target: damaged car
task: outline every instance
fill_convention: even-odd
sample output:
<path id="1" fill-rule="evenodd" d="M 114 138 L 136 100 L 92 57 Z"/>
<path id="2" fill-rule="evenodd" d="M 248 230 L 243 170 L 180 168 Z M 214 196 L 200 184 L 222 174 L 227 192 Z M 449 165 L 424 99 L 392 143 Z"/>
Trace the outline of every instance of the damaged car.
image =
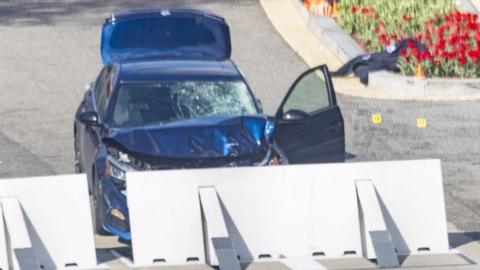
<path id="1" fill-rule="evenodd" d="M 326 66 L 320 66 L 306 71 L 294 82 L 274 116 L 267 116 L 238 68 L 230 59 L 231 49 L 229 28 L 224 19 L 210 12 L 187 9 L 157 10 L 140 10 L 117 13 L 106 20 L 102 28 L 101 55 L 104 66 L 95 81 L 88 86 L 76 114 L 74 124 L 74 143 L 76 172 L 87 174 L 89 189 L 93 197 L 94 223 L 97 234 L 114 234 L 126 241 L 130 240 L 129 219 L 127 201 L 126 172 L 134 171 L 245 166 L 268 166 L 307 163 L 342 162 L 345 158 L 345 146 L 343 118 L 337 103 L 329 71 Z"/>

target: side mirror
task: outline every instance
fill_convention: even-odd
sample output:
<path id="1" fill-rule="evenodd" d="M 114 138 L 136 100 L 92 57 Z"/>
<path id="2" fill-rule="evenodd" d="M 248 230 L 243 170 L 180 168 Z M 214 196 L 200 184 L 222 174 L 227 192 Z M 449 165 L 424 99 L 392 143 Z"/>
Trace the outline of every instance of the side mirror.
<path id="1" fill-rule="evenodd" d="M 309 118 L 309 114 L 301 110 L 293 109 L 291 109 L 284 114 L 283 117 L 284 120 L 304 120 Z"/>
<path id="2" fill-rule="evenodd" d="M 86 111 L 88 112 L 84 112 L 78 115 L 78 119 L 82 124 L 87 125 L 95 126 L 99 125 L 99 121 L 97 113 L 92 111 Z"/>

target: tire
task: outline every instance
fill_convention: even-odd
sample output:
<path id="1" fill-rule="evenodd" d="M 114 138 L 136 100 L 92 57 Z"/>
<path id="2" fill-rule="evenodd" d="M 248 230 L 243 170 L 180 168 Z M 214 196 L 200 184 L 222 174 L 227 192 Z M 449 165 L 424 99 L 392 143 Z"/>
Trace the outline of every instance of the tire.
<path id="1" fill-rule="evenodd" d="M 74 138 L 74 155 L 75 169 L 75 173 L 79 174 L 85 172 L 81 163 L 79 147 L 78 146 L 78 141 L 75 133 Z"/>
<path id="2" fill-rule="evenodd" d="M 101 197 L 99 194 L 99 186 L 94 176 L 93 183 L 92 205 L 92 217 L 94 229 L 97 235 L 105 236 L 108 235 L 112 235 L 104 229 L 100 221 L 101 220 L 100 215 L 100 211 Z"/>

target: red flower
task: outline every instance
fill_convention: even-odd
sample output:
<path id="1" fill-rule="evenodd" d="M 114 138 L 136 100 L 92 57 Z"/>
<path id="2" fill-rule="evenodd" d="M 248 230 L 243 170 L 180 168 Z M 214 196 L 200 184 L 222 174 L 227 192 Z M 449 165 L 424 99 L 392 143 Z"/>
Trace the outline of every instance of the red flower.
<path id="1" fill-rule="evenodd" d="M 480 44 L 480 34 L 478 31 L 475 36 L 475 40 L 477 44 Z"/>
<path id="2" fill-rule="evenodd" d="M 424 56 L 425 60 L 431 60 L 433 59 L 433 55 L 428 51 L 426 51 L 423 56 Z"/>
<path id="3" fill-rule="evenodd" d="M 410 62 L 410 57 L 408 56 L 406 56 L 405 59 L 406 62 Z"/>
<path id="4" fill-rule="evenodd" d="M 441 39 L 440 38 L 438 45 L 441 50 L 444 50 L 447 42 L 445 41 L 447 40 Z"/>
<path id="5" fill-rule="evenodd" d="M 468 56 L 469 54 L 470 60 L 471 58 L 473 62 L 475 62 L 477 58 L 477 51 L 470 50 L 472 51 L 468 51 Z"/>
<path id="6" fill-rule="evenodd" d="M 355 14 L 358 10 L 357 6 L 353 5 L 351 5 L 351 13 L 354 13 Z"/>
<path id="7" fill-rule="evenodd" d="M 458 42 L 459 38 L 459 36 L 455 34 L 451 36 L 449 42 L 449 44 L 453 46 L 454 45 Z"/>
<path id="8" fill-rule="evenodd" d="M 455 13 L 455 19 L 458 21 L 456 22 L 460 22 L 461 21 L 463 17 L 461 12 L 457 11 Z"/>
<path id="9" fill-rule="evenodd" d="M 435 65 L 440 66 L 441 65 L 441 61 L 440 60 L 436 60 L 434 61 Z"/>
<path id="10" fill-rule="evenodd" d="M 449 58 L 449 53 L 445 51 L 444 50 L 441 54 L 441 55 L 444 60 L 448 60 Z"/>
<path id="11" fill-rule="evenodd" d="M 469 22 L 467 25 L 468 29 L 472 31 L 476 31 L 480 28 L 479 27 L 478 23 L 473 22 Z"/>
<path id="12" fill-rule="evenodd" d="M 405 49 L 401 49 L 400 52 L 401 57 L 402 56 L 406 56 L 407 54 L 407 50 Z"/>
<path id="13" fill-rule="evenodd" d="M 467 62 L 467 58 L 463 55 L 461 55 L 458 59 L 458 61 L 461 62 L 459 63 L 463 65 Z"/>
<path id="14" fill-rule="evenodd" d="M 414 42 L 411 40 L 410 39 L 407 43 L 407 46 L 412 49 L 416 48 L 416 46 L 415 42 Z"/>
<path id="15" fill-rule="evenodd" d="M 412 49 L 412 54 L 417 60 L 421 60 L 421 53 L 417 48 L 413 48 L 415 49 Z"/>
<path id="16" fill-rule="evenodd" d="M 433 27 L 434 21 L 435 20 L 431 19 L 427 21 L 426 20 L 425 25 L 427 28 L 432 27 Z"/>
<path id="17" fill-rule="evenodd" d="M 478 15 L 476 14 L 472 14 L 471 22 L 475 22 L 475 24 L 478 20 Z"/>
<path id="18" fill-rule="evenodd" d="M 387 44 L 388 42 L 387 35 L 384 33 L 383 33 L 379 35 L 380 40 L 383 44 Z"/>
<path id="19" fill-rule="evenodd" d="M 409 21 L 413 18 L 409 15 L 407 14 L 403 14 L 405 15 L 402 15 L 402 19 L 406 21 Z"/>
<path id="20" fill-rule="evenodd" d="M 420 52 L 418 53 L 418 57 L 417 57 L 418 59 L 423 61 L 428 60 L 432 60 L 433 58 L 432 54 L 430 52 L 426 51 L 424 52 Z"/>
<path id="21" fill-rule="evenodd" d="M 438 28 L 437 27 L 436 34 L 437 32 L 437 37 L 442 38 L 444 37 L 445 29 L 446 28 L 442 26 Z"/>

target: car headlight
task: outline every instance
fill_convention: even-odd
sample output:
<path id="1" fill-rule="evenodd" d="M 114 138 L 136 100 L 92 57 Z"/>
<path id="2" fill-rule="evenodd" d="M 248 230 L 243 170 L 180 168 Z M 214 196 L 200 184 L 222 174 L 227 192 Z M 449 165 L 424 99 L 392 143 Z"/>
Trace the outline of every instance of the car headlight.
<path id="1" fill-rule="evenodd" d="M 105 176 L 107 176 L 112 177 L 115 182 L 115 183 L 121 190 L 125 190 L 126 188 L 126 172 L 129 171 L 133 171 L 133 168 L 127 164 L 118 160 L 111 156 L 107 156 L 107 158 L 105 164 Z"/>

